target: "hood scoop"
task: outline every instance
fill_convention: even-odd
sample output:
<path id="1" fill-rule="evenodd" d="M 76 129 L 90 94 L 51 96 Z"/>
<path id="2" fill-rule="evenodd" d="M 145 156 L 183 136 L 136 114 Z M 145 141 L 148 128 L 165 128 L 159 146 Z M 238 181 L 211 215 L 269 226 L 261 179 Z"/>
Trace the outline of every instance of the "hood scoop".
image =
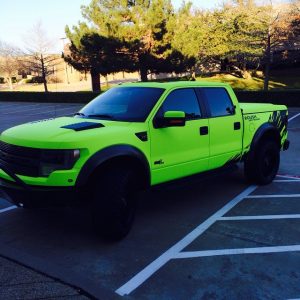
<path id="1" fill-rule="evenodd" d="M 91 129 L 104 127 L 104 125 L 100 123 L 88 122 L 80 122 L 82 123 L 77 123 L 64 126 L 63 126 L 59 128 L 70 129 L 76 131 L 80 131 L 87 130 Z"/>

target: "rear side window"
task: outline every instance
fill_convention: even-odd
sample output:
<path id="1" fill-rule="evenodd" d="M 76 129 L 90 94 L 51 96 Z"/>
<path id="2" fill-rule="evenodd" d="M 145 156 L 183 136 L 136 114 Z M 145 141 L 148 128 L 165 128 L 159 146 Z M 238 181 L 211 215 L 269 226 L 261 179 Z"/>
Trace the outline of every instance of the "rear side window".
<path id="1" fill-rule="evenodd" d="M 170 111 L 181 111 L 185 112 L 186 116 L 186 120 L 192 120 L 201 118 L 201 114 L 199 105 L 197 97 L 195 93 L 194 89 L 188 88 L 186 89 L 180 89 L 172 91 L 167 97 L 166 99 L 159 110 L 158 114 L 159 118 L 163 116 L 165 112 Z"/>
<path id="2" fill-rule="evenodd" d="M 225 88 L 204 88 L 200 90 L 203 92 L 203 93 L 207 101 L 211 114 L 212 117 L 225 116 L 234 114 L 234 108 L 231 100 Z"/>

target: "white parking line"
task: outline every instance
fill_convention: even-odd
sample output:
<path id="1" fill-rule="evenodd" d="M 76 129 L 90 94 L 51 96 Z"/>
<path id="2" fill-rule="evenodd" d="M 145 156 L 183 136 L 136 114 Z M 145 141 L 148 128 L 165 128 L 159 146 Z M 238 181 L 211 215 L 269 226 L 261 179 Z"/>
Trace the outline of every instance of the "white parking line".
<path id="1" fill-rule="evenodd" d="M 243 248 L 229 249 L 211 250 L 197 251 L 185 252 L 181 252 L 177 254 L 174 258 L 179 259 L 187 258 L 206 257 L 226 255 L 252 254 L 274 253 L 287 252 L 293 252 L 300 251 L 300 245 L 290 245 L 288 246 L 277 246 L 265 247 Z"/>
<path id="2" fill-rule="evenodd" d="M 297 114 L 292 117 L 288 119 L 289 122 L 298 117 L 299 115 L 300 117 L 300 113 Z"/>
<path id="3" fill-rule="evenodd" d="M 300 177 L 299 176 L 289 175 L 275 175 L 278 177 L 285 178 L 289 179 L 300 180 Z"/>
<path id="4" fill-rule="evenodd" d="M 258 198 L 293 198 L 300 197 L 300 194 L 281 194 L 275 195 L 271 194 L 273 195 L 253 195 L 245 197 L 245 198 L 249 199 Z"/>
<path id="5" fill-rule="evenodd" d="M 0 209 L 0 213 L 3 213 L 17 208 L 17 206 L 12 206 L 2 209 Z"/>
<path id="6" fill-rule="evenodd" d="M 300 180 L 300 179 L 295 179 L 297 178 L 293 179 L 289 179 L 283 180 L 285 179 L 281 180 L 274 180 L 272 181 L 276 183 L 289 182 L 287 183 L 292 182 L 298 182 L 299 184 Z"/>
<path id="7" fill-rule="evenodd" d="M 222 217 L 218 220 L 223 221 L 231 221 L 250 220 L 266 220 L 285 219 L 300 219 L 300 214 L 286 214 L 284 215 L 266 215 L 248 216 L 234 216 Z"/>
<path id="8" fill-rule="evenodd" d="M 181 251 L 197 238 L 219 219 L 251 193 L 258 187 L 255 185 L 251 185 L 241 193 L 233 199 L 222 208 L 201 224 L 188 234 L 182 239 L 151 263 L 122 286 L 114 292 L 122 296 L 128 295 L 142 284 L 157 271 L 172 259 L 178 255 L 180 251 Z"/>

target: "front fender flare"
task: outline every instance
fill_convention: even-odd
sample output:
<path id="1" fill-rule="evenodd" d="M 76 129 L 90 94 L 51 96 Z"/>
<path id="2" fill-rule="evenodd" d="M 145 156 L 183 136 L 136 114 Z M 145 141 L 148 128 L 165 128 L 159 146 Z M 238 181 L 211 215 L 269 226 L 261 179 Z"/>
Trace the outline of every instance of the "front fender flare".
<path id="1" fill-rule="evenodd" d="M 95 169 L 110 159 L 120 157 L 129 157 L 137 159 L 143 166 L 145 170 L 148 182 L 150 182 L 150 168 L 146 157 L 143 152 L 136 148 L 132 146 L 128 145 L 115 145 L 102 149 L 91 156 L 86 162 L 81 169 L 77 178 L 75 186 L 81 187 L 84 186 Z"/>

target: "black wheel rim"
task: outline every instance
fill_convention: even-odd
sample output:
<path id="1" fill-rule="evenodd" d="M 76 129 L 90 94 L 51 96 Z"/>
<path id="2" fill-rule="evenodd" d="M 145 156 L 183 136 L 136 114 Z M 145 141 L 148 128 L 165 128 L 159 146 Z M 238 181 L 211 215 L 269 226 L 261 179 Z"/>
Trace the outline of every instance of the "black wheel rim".
<path id="1" fill-rule="evenodd" d="M 262 161 L 262 172 L 265 177 L 273 176 L 277 171 L 278 159 L 278 154 L 276 151 L 269 149 L 271 150 L 266 151 Z"/>
<path id="2" fill-rule="evenodd" d="M 127 191 L 121 196 L 121 202 L 122 204 L 120 208 L 120 218 L 122 226 L 124 226 L 124 228 L 130 227 L 133 221 L 135 213 L 135 204 L 134 197 L 131 192 Z"/>

